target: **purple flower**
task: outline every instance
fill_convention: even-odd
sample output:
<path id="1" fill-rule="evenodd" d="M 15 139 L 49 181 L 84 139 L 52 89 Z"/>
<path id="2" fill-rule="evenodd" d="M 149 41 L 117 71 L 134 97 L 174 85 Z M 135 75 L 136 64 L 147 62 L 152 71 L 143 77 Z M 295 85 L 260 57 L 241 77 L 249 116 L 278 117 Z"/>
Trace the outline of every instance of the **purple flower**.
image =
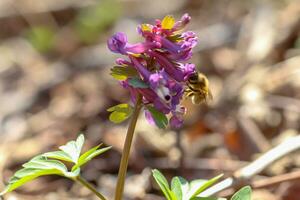
<path id="1" fill-rule="evenodd" d="M 149 123 L 149 124 L 154 125 L 155 125 L 155 122 L 151 114 L 148 110 L 145 110 L 145 117 Z"/>
<path id="2" fill-rule="evenodd" d="M 190 22 L 191 18 L 187 13 L 183 15 L 180 21 L 176 22 L 173 28 L 173 31 L 178 31 L 184 29 L 186 25 Z"/>
<path id="3" fill-rule="evenodd" d="M 174 112 L 173 110 L 172 117 L 170 119 L 170 123 L 171 127 L 176 128 L 180 128 L 182 126 L 183 122 L 183 117 L 186 112 L 186 108 L 182 106 L 178 106 L 175 110 Z"/>
<path id="4" fill-rule="evenodd" d="M 174 79 L 179 82 L 182 82 L 184 79 L 184 75 L 181 70 L 179 70 L 176 66 L 176 64 L 172 63 L 167 57 L 162 54 L 157 52 L 152 51 L 148 54 L 156 58 L 157 62 L 161 67 L 162 68 L 164 68 L 167 73 Z"/>
<path id="5" fill-rule="evenodd" d="M 152 48 L 156 48 L 159 44 L 155 42 L 148 42 L 133 44 L 129 44 L 128 41 L 127 37 L 124 33 L 120 32 L 118 32 L 109 39 L 107 43 L 108 47 L 111 51 L 115 53 L 119 53 L 124 55 L 131 54 L 138 54 L 143 53 Z"/>
<path id="6" fill-rule="evenodd" d="M 166 72 L 162 69 L 161 71 L 151 74 L 149 81 L 151 89 L 156 93 L 162 103 L 171 110 L 173 110 L 180 101 L 182 97 L 183 93 L 184 90 L 182 85 L 169 77 L 169 75 L 165 73 Z"/>
<path id="7" fill-rule="evenodd" d="M 142 103 L 146 106 L 145 115 L 150 124 L 156 123 L 158 119 L 147 110 L 150 106 L 162 115 L 168 115 L 171 127 L 178 128 L 182 125 L 186 109 L 180 105 L 184 92 L 186 86 L 186 82 L 190 76 L 196 72 L 195 65 L 190 63 L 181 63 L 181 61 L 186 61 L 192 57 L 192 49 L 197 45 L 197 38 L 194 32 L 191 31 L 183 32 L 183 30 L 190 21 L 191 17 L 186 13 L 179 21 L 175 22 L 171 16 L 166 17 L 162 20 L 156 20 L 154 25 L 146 24 L 140 25 L 137 29 L 144 39 L 144 41 L 139 43 L 133 44 L 128 43 L 127 36 L 121 32 L 117 33 L 110 38 L 107 42 L 108 47 L 112 52 L 121 54 L 127 56 L 128 59 L 120 58 L 116 60 L 117 64 L 122 66 L 126 70 L 117 73 L 122 73 L 127 79 L 121 82 L 122 86 L 129 90 L 132 102 L 136 102 L 137 95 L 140 94 L 143 96 Z M 130 69 L 135 68 L 138 73 L 134 78 L 130 74 Z M 132 80 L 138 80 L 139 84 L 132 85 Z"/>
<path id="8" fill-rule="evenodd" d="M 194 32 L 190 31 L 186 32 L 185 32 L 182 34 L 183 40 L 184 41 L 180 42 L 180 44 L 181 48 L 186 50 L 187 49 L 191 49 L 197 45 L 197 40 L 198 40 Z"/>
<path id="9" fill-rule="evenodd" d="M 182 71 L 184 75 L 184 81 L 187 81 L 190 76 L 196 72 L 196 70 L 195 65 L 191 63 L 187 63 L 183 64 L 180 63 L 179 67 Z"/>

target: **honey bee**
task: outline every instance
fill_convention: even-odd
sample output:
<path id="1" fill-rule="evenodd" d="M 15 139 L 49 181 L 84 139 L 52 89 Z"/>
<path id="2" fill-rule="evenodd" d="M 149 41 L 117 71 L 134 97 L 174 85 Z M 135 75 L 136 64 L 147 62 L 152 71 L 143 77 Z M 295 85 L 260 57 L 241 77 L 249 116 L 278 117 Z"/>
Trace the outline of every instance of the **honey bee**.
<path id="1" fill-rule="evenodd" d="M 209 82 L 207 78 L 204 74 L 197 72 L 195 72 L 195 73 L 191 75 L 187 81 L 187 87 L 185 90 L 185 96 L 191 98 L 193 104 L 198 104 L 196 105 L 203 103 L 207 103 L 207 100 L 212 100 L 213 97 L 209 88 Z"/>

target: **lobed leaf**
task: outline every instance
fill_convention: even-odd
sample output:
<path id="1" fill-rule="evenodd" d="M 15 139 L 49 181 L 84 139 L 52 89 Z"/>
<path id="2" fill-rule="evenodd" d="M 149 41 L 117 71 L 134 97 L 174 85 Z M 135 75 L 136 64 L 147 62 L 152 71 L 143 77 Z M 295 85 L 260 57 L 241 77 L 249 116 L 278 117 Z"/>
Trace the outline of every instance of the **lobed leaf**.
<path id="1" fill-rule="evenodd" d="M 84 165 L 95 157 L 109 150 L 110 148 L 111 150 L 111 146 L 109 147 L 107 147 L 99 149 L 101 145 L 101 144 L 89 150 L 80 156 L 77 164 L 73 166 L 72 171 L 73 171 L 79 168 Z"/>
<path id="2" fill-rule="evenodd" d="M 57 160 L 49 160 L 46 158 L 42 156 L 36 156 L 36 157 L 32 159 L 28 162 L 22 165 L 25 169 L 56 169 L 64 173 L 68 171 L 65 165 L 61 162 Z M 16 174 L 15 174 L 16 176 L 18 175 Z"/>
<path id="3" fill-rule="evenodd" d="M 48 152 L 41 155 L 48 158 L 56 159 L 68 162 L 73 162 L 71 157 L 63 151 L 56 151 L 52 152 Z"/>
<path id="4" fill-rule="evenodd" d="M 159 111 L 155 108 L 151 106 L 147 106 L 147 108 L 151 114 L 152 118 L 153 116 L 154 121 L 157 126 L 157 127 L 162 128 L 166 128 L 166 127 L 168 124 L 168 117 L 167 119 L 166 115 Z"/>
<path id="5" fill-rule="evenodd" d="M 97 146 L 89 150 L 80 156 L 81 150 L 83 146 L 84 142 L 84 137 L 81 133 L 78 137 L 76 141 L 71 141 L 64 145 L 59 148 L 63 151 L 57 151 L 45 153 L 41 155 L 36 156 L 26 163 L 22 164 L 23 168 L 17 171 L 14 175 L 9 181 L 7 186 L 4 191 L 0 192 L 0 196 L 6 193 L 14 190 L 28 182 L 38 177 L 48 175 L 58 175 L 73 179 L 80 175 L 80 167 L 95 157 L 105 152 L 112 147 L 108 147 L 99 149 L 100 145 Z M 60 161 L 74 162 L 75 164 L 70 172 L 67 167 Z"/>
<path id="6" fill-rule="evenodd" d="M 48 175 L 62 175 L 61 171 L 54 169 L 33 169 L 27 168 L 29 169 L 22 169 L 16 172 L 15 176 L 11 178 L 8 184 L 5 189 L 5 190 L 0 193 L 0 196 L 4 195 L 4 194 L 12 191 L 23 185 L 28 182 L 38 177 Z"/>
<path id="7" fill-rule="evenodd" d="M 108 109 L 107 110 L 107 111 L 112 112 L 109 117 L 109 120 L 115 123 L 120 123 L 122 122 L 131 116 L 133 109 L 130 105 L 126 104 L 120 104 L 115 106 L 114 106 Z"/>
<path id="8" fill-rule="evenodd" d="M 58 148 L 60 149 L 68 155 L 71 159 L 73 163 L 77 164 L 81 151 L 84 141 L 85 140 L 83 134 L 80 134 L 77 139 L 76 141 L 71 141 L 66 144 Z"/>
<path id="9" fill-rule="evenodd" d="M 23 168 L 17 171 L 11 179 L 10 179 L 8 184 L 4 191 L 0 193 L 0 195 L 2 195 L 8 192 L 10 192 L 14 190 L 28 182 L 38 177 L 48 175 L 57 175 L 66 176 L 68 177 L 72 174 L 68 174 L 68 172 L 66 166 L 61 162 L 57 160 L 49 160 L 46 158 L 42 156 L 36 156 L 28 162 L 24 164 L 23 163 Z"/>

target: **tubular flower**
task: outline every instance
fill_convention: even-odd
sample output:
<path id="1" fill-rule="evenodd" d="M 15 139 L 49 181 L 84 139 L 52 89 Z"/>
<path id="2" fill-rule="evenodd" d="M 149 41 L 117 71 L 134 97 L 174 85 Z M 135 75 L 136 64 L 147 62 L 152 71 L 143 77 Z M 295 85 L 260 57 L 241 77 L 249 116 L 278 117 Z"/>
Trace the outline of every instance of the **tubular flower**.
<path id="1" fill-rule="evenodd" d="M 192 49 L 197 45 L 197 38 L 194 32 L 190 31 L 184 32 L 184 29 L 189 22 L 191 18 L 188 14 L 184 14 L 180 20 L 176 22 L 172 16 L 167 16 L 162 20 L 156 20 L 154 25 L 148 24 L 141 24 L 137 29 L 139 34 L 144 38 L 143 42 L 132 44 L 128 43 L 127 36 L 120 32 L 113 35 L 107 42 L 108 47 L 112 52 L 125 55 L 128 59 L 120 58 L 115 62 L 119 65 L 112 68 L 112 76 L 119 80 L 122 86 L 130 91 L 131 96 L 131 100 L 135 103 L 138 94 L 142 95 L 142 101 L 144 105 L 146 118 L 150 124 L 155 124 L 161 128 L 166 126 L 165 122 L 169 122 L 172 127 L 177 128 L 181 127 L 186 109 L 180 103 L 182 99 L 186 82 L 190 76 L 196 72 L 194 64 L 188 63 L 181 63 L 181 61 L 186 61 L 190 59 L 192 55 Z"/>

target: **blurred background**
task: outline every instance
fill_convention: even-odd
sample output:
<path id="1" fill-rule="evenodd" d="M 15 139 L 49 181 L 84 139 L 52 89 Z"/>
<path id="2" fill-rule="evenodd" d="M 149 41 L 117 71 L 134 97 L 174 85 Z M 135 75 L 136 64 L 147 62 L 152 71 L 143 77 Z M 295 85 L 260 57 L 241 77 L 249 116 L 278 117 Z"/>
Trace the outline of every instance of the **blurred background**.
<path id="1" fill-rule="evenodd" d="M 53 150 L 70 140 L 75 139 L 79 132 L 83 132 L 87 139 L 86 149 L 101 142 L 107 145 L 113 145 L 113 149 L 88 164 L 84 169 L 83 176 L 94 184 L 107 196 L 111 198 L 115 186 L 121 152 L 128 122 L 116 125 L 109 122 L 107 108 L 116 104 L 129 101 L 129 94 L 108 74 L 117 56 L 107 50 L 106 41 L 114 32 L 122 31 L 129 35 L 129 42 L 138 42 L 142 39 L 136 32 L 137 25 L 141 23 L 152 23 L 170 13 L 178 20 L 185 13 L 190 13 L 192 20 L 188 29 L 195 31 L 199 39 L 192 61 L 209 78 L 214 99 L 206 105 L 194 106 L 188 100 L 183 103 L 189 108 L 184 127 L 180 130 L 160 130 L 146 123 L 142 114 L 137 126 L 137 133 L 131 156 L 126 187 L 126 199 L 161 200 L 160 193 L 151 176 L 151 169 L 158 168 L 169 177 L 180 174 L 188 179 L 208 178 L 221 173 L 229 175 L 275 145 L 292 136 L 299 134 L 300 128 L 300 0 L 254 0 L 250 1 L 236 0 L 58 0 L 0 0 L 0 184 L 1 191 L 8 179 L 27 160 L 40 153 Z M 5 197 L 10 200 L 40 199 L 45 200 L 96 199 L 87 190 L 68 180 L 57 177 L 45 177 L 32 182 Z M 300 180 L 277 185 L 271 188 L 255 190 L 253 199 L 274 200 L 299 200 L 300 192 Z M 300 169 L 300 157 L 298 152 L 278 161 L 262 173 L 260 177 L 273 176 Z"/>

